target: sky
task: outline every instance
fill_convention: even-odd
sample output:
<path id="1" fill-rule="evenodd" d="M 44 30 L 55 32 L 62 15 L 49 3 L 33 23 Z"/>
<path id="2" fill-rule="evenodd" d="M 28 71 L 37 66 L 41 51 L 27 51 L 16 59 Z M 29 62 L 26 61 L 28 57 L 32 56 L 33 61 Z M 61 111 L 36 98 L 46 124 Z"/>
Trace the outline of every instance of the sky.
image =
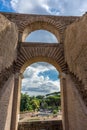
<path id="1" fill-rule="evenodd" d="M 14 12 L 19 13 L 34 14 L 47 15 L 64 16 L 82 16 L 87 10 L 87 0 L 0 0 L 0 11 L 5 12 Z M 50 64 L 46 63 L 42 61 L 42 62 L 35 63 L 31 65 L 27 68 L 26 69 L 24 73 L 24 78 L 22 81 L 22 92 L 24 93 L 26 92 L 31 95 L 45 94 L 50 93 L 56 91 L 60 91 L 60 82 L 58 76 L 59 74 L 57 70 Z M 45 30 L 38 30 L 33 32 L 26 38 L 25 42 L 37 42 L 54 43 L 58 43 L 57 39 L 56 38 L 52 33 L 48 32 Z"/>
<path id="2" fill-rule="evenodd" d="M 45 43 L 58 43 L 58 41 L 54 34 L 51 33 L 45 30 L 37 30 L 39 31 L 34 31 L 30 33 L 30 34 L 25 40 L 26 42 L 30 41 L 28 42 L 41 42 L 41 41 Z"/>
<path id="3" fill-rule="evenodd" d="M 30 14 L 28 13 L 33 14 L 31 13 L 36 14 L 45 14 L 50 15 L 48 14 L 53 15 L 80 15 L 84 14 L 87 10 L 87 0 L 0 0 L 0 11 L 11 12 L 25 13 Z"/>
<path id="4" fill-rule="evenodd" d="M 45 95 L 53 92 L 57 92 L 60 91 L 60 81 L 58 77 L 59 77 L 59 73 L 54 66 L 46 62 L 37 62 L 32 64 L 27 68 L 26 69 L 23 75 L 24 77 L 22 81 L 22 93 L 27 93 L 32 96 L 41 95 Z"/>

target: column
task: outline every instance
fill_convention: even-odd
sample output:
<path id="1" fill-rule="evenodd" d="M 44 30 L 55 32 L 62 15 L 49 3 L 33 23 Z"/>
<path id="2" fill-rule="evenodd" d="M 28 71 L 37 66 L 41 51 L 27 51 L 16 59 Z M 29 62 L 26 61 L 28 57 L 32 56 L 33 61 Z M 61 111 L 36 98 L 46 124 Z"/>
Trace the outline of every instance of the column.
<path id="1" fill-rule="evenodd" d="M 60 76 L 61 92 L 61 103 L 62 109 L 62 113 L 63 117 L 62 115 L 63 121 L 63 130 L 69 130 L 68 121 L 68 117 L 67 104 L 67 97 L 66 84 L 66 74 L 65 73 L 61 73 Z"/>
<path id="2" fill-rule="evenodd" d="M 14 83 L 15 81 L 14 85 L 15 83 L 14 88 L 14 92 L 13 103 L 12 116 L 11 129 L 12 130 L 18 130 L 18 119 L 19 121 L 18 117 L 19 119 L 20 104 L 20 94 L 21 80 L 20 73 L 16 73 L 15 75 L 15 79 Z"/>

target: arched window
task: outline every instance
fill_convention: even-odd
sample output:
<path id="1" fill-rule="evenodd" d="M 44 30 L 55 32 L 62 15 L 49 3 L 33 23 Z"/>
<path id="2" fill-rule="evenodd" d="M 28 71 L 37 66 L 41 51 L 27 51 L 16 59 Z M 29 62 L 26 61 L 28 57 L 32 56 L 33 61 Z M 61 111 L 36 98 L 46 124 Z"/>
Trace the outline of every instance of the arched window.
<path id="1" fill-rule="evenodd" d="M 25 40 L 27 42 L 35 42 L 48 43 L 58 43 L 58 41 L 54 34 L 50 33 L 49 31 L 43 30 L 36 30 L 38 31 L 34 31 L 29 34 Z"/>

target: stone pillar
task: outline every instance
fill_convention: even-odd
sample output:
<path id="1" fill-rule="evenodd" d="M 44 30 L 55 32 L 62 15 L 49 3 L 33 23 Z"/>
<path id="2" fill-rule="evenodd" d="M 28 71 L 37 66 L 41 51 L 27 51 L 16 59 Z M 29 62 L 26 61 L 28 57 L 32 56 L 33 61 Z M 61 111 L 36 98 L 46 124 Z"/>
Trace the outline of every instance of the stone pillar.
<path id="1" fill-rule="evenodd" d="M 14 75 L 12 74 L 4 84 L 2 87 L 2 89 L 0 93 L 1 94 L 0 97 L 0 130 L 10 130 L 11 121 L 12 109 L 13 94 L 14 88 Z"/>
<path id="2" fill-rule="evenodd" d="M 12 116 L 11 129 L 12 130 L 17 130 L 18 128 L 18 119 L 19 121 L 18 117 L 19 119 L 20 104 L 20 88 L 21 84 L 20 86 L 21 81 L 20 74 L 18 73 L 15 74 L 15 79 L 14 84 L 15 82 L 14 89 L 14 94 L 13 103 Z"/>
<path id="3" fill-rule="evenodd" d="M 61 101 L 62 111 L 63 125 L 63 130 L 69 130 L 68 123 L 68 117 L 67 104 L 67 98 L 66 85 L 66 74 L 65 73 L 61 73 L 60 76 L 61 92 Z"/>

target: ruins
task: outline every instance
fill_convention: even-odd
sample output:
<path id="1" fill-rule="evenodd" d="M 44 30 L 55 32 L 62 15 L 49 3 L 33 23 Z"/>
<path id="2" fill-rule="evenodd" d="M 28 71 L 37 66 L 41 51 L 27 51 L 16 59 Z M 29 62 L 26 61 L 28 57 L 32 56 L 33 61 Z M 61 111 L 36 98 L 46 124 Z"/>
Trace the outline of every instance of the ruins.
<path id="1" fill-rule="evenodd" d="M 50 63 L 56 67 L 60 74 L 61 90 L 61 98 L 62 106 L 63 118 L 62 122 L 63 130 L 87 130 L 87 13 L 80 17 L 74 16 L 61 16 L 39 15 L 22 14 L 14 13 L 8 13 L 0 12 L 0 130 L 18 130 L 18 120 L 20 104 L 20 90 L 21 84 L 22 74 L 26 68 L 26 67 L 35 62 L 41 61 Z M 56 37 L 60 43 L 51 44 L 37 43 L 30 43 L 24 42 L 25 39 L 31 32 L 39 29 L 43 29 L 53 33 Z M 40 128 L 35 124 L 29 128 L 26 125 L 26 129 L 19 128 L 19 130 L 34 130 L 41 129 L 47 130 L 51 129 L 51 124 L 55 124 L 52 130 L 62 130 L 61 123 L 60 124 L 60 128 L 57 128 L 57 121 L 52 123 L 47 123 L 50 127 L 46 127 L 45 123 L 41 123 Z M 30 124 L 25 124 L 28 125 Z"/>

